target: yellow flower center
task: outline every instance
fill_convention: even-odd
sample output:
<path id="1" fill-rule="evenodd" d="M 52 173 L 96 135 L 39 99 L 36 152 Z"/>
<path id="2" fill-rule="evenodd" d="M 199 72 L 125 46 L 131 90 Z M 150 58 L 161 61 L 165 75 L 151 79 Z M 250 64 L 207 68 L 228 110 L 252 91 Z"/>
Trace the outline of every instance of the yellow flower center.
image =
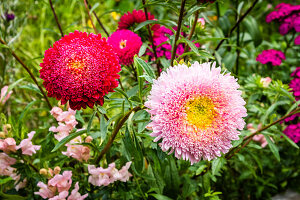
<path id="1" fill-rule="evenodd" d="M 193 99 L 187 102 L 186 107 L 185 105 L 186 110 L 186 114 L 187 120 L 190 124 L 194 125 L 198 128 L 203 130 L 204 129 L 208 128 L 212 123 L 217 114 L 215 110 L 215 106 L 210 98 L 206 97 L 198 97 L 200 98 Z"/>
<path id="2" fill-rule="evenodd" d="M 80 72 L 85 68 L 85 64 L 81 62 L 75 61 L 76 62 L 71 62 L 68 64 L 69 68 L 70 70 L 71 68 L 71 71 L 79 73 Z"/>
<path id="3" fill-rule="evenodd" d="M 120 43 L 120 48 L 122 49 L 126 47 L 126 44 L 127 40 L 122 40 Z"/>

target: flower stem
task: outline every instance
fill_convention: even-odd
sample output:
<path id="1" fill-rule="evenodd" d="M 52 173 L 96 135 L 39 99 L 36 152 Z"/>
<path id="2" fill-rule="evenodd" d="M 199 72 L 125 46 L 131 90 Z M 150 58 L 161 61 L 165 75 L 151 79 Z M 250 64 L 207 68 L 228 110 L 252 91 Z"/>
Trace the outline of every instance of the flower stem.
<path id="1" fill-rule="evenodd" d="M 16 55 L 14 51 L 10 49 L 11 54 L 13 55 L 15 59 L 19 62 L 28 73 L 41 92 L 45 99 L 48 105 L 49 109 L 52 109 L 52 107 L 47 96 L 43 90 L 39 85 L 35 77 L 26 64 Z M 6 42 L 4 42 L 0 37 L 0 42 L 5 45 L 7 45 Z"/>
<path id="2" fill-rule="evenodd" d="M 108 38 L 109 36 L 109 34 L 100 20 L 95 11 L 93 11 L 93 13 L 97 21 L 107 36 Z M 86 4 L 88 5 L 89 9 L 91 9 L 91 7 L 88 2 L 88 0 L 86 0 Z"/>
<path id="3" fill-rule="evenodd" d="M 300 111 L 300 107 L 298 108 L 286 115 L 275 121 L 271 123 L 266 126 L 265 126 L 248 136 L 244 138 L 242 144 L 241 148 L 236 147 L 231 149 L 227 154 L 226 158 L 227 160 L 231 158 L 242 149 L 250 143 L 253 137 L 263 131 L 280 122 L 296 113 Z"/>
<path id="4" fill-rule="evenodd" d="M 92 20 L 89 9 L 87 2 L 87 0 L 84 0 L 84 4 L 88 14 L 89 18 L 89 19 L 91 22 L 93 28 L 96 34 L 98 34 L 98 31 L 95 26 Z"/>
<path id="5" fill-rule="evenodd" d="M 238 25 L 237 28 L 237 33 L 236 44 L 237 46 L 236 51 L 237 55 L 236 62 L 236 68 L 235 72 L 236 76 L 238 76 L 239 66 L 240 49 L 240 25 Z M 239 17 L 238 11 L 236 14 L 236 21 L 238 21 Z M 238 8 L 238 4 L 239 0 L 236 0 L 236 11 Z"/>
<path id="6" fill-rule="evenodd" d="M 52 2 L 52 0 L 49 0 L 49 3 L 51 7 L 55 20 L 58 27 L 60 31 L 62 38 L 64 35 L 64 34 L 62 30 L 61 26 L 59 22 L 54 8 Z"/>
<path id="7" fill-rule="evenodd" d="M 154 43 L 154 41 L 150 27 L 149 23 L 147 26 L 147 28 L 148 32 L 150 41 L 152 46 L 153 51 L 155 58 L 155 59 L 157 63 L 157 70 L 159 77 L 160 75 L 160 66 L 158 62 L 157 52 L 156 51 L 156 47 Z M 144 5 L 146 4 L 145 0 L 142 0 L 143 5 L 144 9 L 144 13 L 145 13 L 146 20 L 149 20 L 148 15 L 147 7 Z"/>
<path id="8" fill-rule="evenodd" d="M 102 158 L 110 148 L 117 134 L 132 112 L 135 112 L 142 109 L 141 107 L 137 106 L 130 110 L 124 115 L 116 126 L 112 133 L 111 137 L 108 142 L 105 146 L 103 150 L 100 153 L 97 159 L 96 160 L 96 164 L 99 163 Z"/>
<path id="9" fill-rule="evenodd" d="M 193 25 L 190 32 L 188 36 L 188 40 L 192 40 L 191 39 L 194 33 L 198 20 L 199 15 L 199 11 L 200 10 L 196 11 Z M 184 53 L 186 53 L 188 49 L 188 45 L 186 44 L 184 49 Z M 186 55 L 184 58 L 185 61 L 186 57 Z"/>
<path id="10" fill-rule="evenodd" d="M 255 0 L 250 7 L 244 14 L 245 15 L 242 15 L 236 23 L 231 29 L 227 37 L 230 37 L 235 29 L 236 29 L 246 16 L 248 15 L 258 2 L 260 0 Z M 212 54 L 215 55 L 215 53 L 221 46 L 226 39 L 222 39 L 217 46 L 214 51 L 216 51 Z"/>
<path id="11" fill-rule="evenodd" d="M 177 41 L 178 41 L 181 29 L 182 20 L 183 20 L 184 9 L 186 1 L 187 0 L 182 0 L 181 3 L 180 14 L 178 19 L 177 28 L 176 34 L 175 37 L 173 46 L 172 50 L 171 65 L 172 67 L 173 65 L 173 63 L 176 55 L 177 45 Z"/>

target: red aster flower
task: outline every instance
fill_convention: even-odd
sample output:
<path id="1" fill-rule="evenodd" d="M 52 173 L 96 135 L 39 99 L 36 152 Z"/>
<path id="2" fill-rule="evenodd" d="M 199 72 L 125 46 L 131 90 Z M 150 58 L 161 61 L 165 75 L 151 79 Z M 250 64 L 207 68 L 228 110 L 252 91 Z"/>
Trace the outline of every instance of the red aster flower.
<path id="1" fill-rule="evenodd" d="M 128 12 L 121 17 L 119 22 L 118 24 L 118 28 L 119 30 L 124 29 L 128 29 L 136 23 L 138 24 L 143 22 L 146 21 L 146 16 L 144 11 L 140 10 L 133 10 L 132 13 Z M 148 14 L 148 20 L 152 20 L 154 19 L 154 15 L 152 15 L 149 11 Z"/>
<path id="2" fill-rule="evenodd" d="M 44 85 L 48 92 L 48 97 L 54 97 L 63 104 L 67 103 L 69 100 L 70 107 L 75 110 L 76 109 L 86 108 L 86 106 L 93 107 L 95 103 L 103 105 L 104 97 L 108 92 L 113 92 L 113 88 L 117 88 L 118 84 L 117 80 L 119 77 L 118 73 L 121 69 L 117 56 L 113 49 L 101 35 L 89 34 L 82 32 L 76 31 L 65 36 L 61 40 L 57 41 L 45 52 L 45 56 L 41 65 L 40 76 L 44 81 Z"/>

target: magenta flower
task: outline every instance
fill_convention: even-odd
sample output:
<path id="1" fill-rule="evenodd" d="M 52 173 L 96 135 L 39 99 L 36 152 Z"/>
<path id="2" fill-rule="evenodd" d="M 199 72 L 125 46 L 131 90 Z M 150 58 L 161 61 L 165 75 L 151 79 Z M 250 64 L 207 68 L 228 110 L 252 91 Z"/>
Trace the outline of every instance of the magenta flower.
<path id="1" fill-rule="evenodd" d="M 75 187 L 72 191 L 71 194 L 67 199 L 68 200 L 83 200 L 89 195 L 87 194 L 86 194 L 82 196 L 81 195 L 78 191 L 79 189 L 79 184 L 80 183 L 76 182 Z"/>
<path id="2" fill-rule="evenodd" d="M 256 61 L 257 61 L 263 64 L 271 63 L 274 66 L 278 66 L 283 62 L 281 61 L 286 59 L 284 53 L 280 51 L 272 49 L 268 49 L 270 50 L 263 50 L 263 52 L 257 56 Z"/>
<path id="3" fill-rule="evenodd" d="M 300 5 L 295 5 L 284 3 L 280 3 L 275 7 L 275 11 L 273 11 L 269 14 L 268 14 L 266 18 L 266 22 L 269 23 L 274 20 L 281 20 L 290 15 L 291 13 L 296 12 L 300 10 Z"/>
<path id="4" fill-rule="evenodd" d="M 107 42 L 112 46 L 114 50 L 117 54 L 118 55 L 120 64 L 124 65 L 128 65 L 133 64 L 133 59 L 134 55 L 138 54 L 141 46 L 143 44 L 141 39 L 138 35 L 133 32 L 129 30 L 119 30 L 115 32 L 108 38 Z"/>
<path id="5" fill-rule="evenodd" d="M 295 38 L 294 43 L 296 45 L 300 45 L 300 35 L 299 35 Z"/>
<path id="6" fill-rule="evenodd" d="M 14 139 L 15 138 L 8 138 L 4 139 L 0 139 L 0 150 L 4 151 L 5 153 L 9 153 L 10 151 L 15 152 L 16 150 L 16 143 Z"/>
<path id="7" fill-rule="evenodd" d="M 7 93 L 8 89 L 8 86 L 4 86 L 1 90 L 0 101 L 0 105 L 4 105 L 7 100 L 9 99 L 12 93 L 12 91 L 11 91 Z"/>
<path id="8" fill-rule="evenodd" d="M 290 75 L 295 78 L 292 80 L 291 81 L 289 85 L 291 89 L 292 88 L 293 95 L 294 95 L 297 101 L 300 100 L 300 67 L 297 67 L 295 71 Z"/>
<path id="9" fill-rule="evenodd" d="M 54 187 L 56 187 L 59 193 L 61 193 L 63 191 L 68 191 L 70 189 L 72 182 L 72 178 L 71 180 L 72 175 L 72 171 L 64 171 L 62 175 L 58 174 L 53 177 L 53 178 L 48 181 L 48 185 Z"/>
<path id="10" fill-rule="evenodd" d="M 296 123 L 298 124 L 292 124 L 288 125 L 284 131 L 282 132 L 286 135 L 292 140 L 296 143 L 298 143 L 300 140 L 300 123 Z"/>
<path id="11" fill-rule="evenodd" d="M 28 133 L 28 138 L 21 141 L 21 142 L 17 147 L 16 149 L 22 149 L 22 154 L 26 155 L 30 155 L 31 156 L 36 153 L 36 150 L 39 150 L 41 146 L 39 145 L 33 145 L 31 141 L 35 133 L 35 131 L 31 131 L 33 132 Z"/>
<path id="12" fill-rule="evenodd" d="M 239 86 L 235 78 L 229 74 L 221 73 L 221 68 L 209 63 L 200 64 L 196 62 L 190 67 L 183 65 L 178 65 L 167 69 L 158 79 L 154 81 L 151 92 L 145 105 L 151 115 L 152 122 L 149 125 L 152 130 L 151 136 L 155 137 L 154 142 L 161 140 L 160 146 L 163 151 L 175 152 L 175 156 L 179 159 L 190 160 L 191 164 L 198 162 L 202 159 L 209 160 L 221 155 L 221 153 L 227 153 L 232 146 L 230 141 L 239 139 L 240 132 L 236 129 L 242 130 L 245 124 L 243 117 L 247 116 L 245 106 L 245 102 L 241 96 L 242 92 L 238 90 Z"/>

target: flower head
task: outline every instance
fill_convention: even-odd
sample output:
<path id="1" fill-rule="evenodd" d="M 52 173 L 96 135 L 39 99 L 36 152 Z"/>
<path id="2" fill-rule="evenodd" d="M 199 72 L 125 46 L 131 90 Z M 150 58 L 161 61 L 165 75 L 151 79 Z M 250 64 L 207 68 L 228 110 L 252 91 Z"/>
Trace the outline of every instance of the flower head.
<path id="1" fill-rule="evenodd" d="M 81 143 L 81 139 L 80 136 L 74 139 L 68 144 L 66 144 L 67 148 L 67 152 L 63 152 L 61 153 L 69 157 L 72 157 L 80 161 L 87 161 L 90 157 L 90 149 L 89 147 L 77 144 L 76 144 L 77 142 Z"/>
<path id="2" fill-rule="evenodd" d="M 7 93 L 8 89 L 8 86 L 4 86 L 1 90 L 0 101 L 0 106 L 1 104 L 4 105 L 5 103 L 10 97 L 12 93 L 12 91 L 11 91 Z"/>
<path id="3" fill-rule="evenodd" d="M 11 152 L 9 151 L 15 152 L 16 150 L 16 143 L 14 139 L 15 138 L 8 138 L 4 139 L 0 139 L 0 150 L 2 150 L 6 153 Z"/>
<path id="4" fill-rule="evenodd" d="M 14 20 L 15 16 L 13 13 L 9 13 L 7 12 L 4 14 L 6 21 L 10 22 L 8 21 Z"/>
<path id="5" fill-rule="evenodd" d="M 22 149 L 22 154 L 26 155 L 30 155 L 31 156 L 36 153 L 36 150 L 39 150 L 41 146 L 39 145 L 33 145 L 31 141 L 35 133 L 35 131 L 31 131 L 33 132 L 28 133 L 28 138 L 21 141 L 21 142 L 17 147 L 17 149 Z"/>
<path id="6" fill-rule="evenodd" d="M 293 95 L 294 95 L 297 101 L 300 100 L 300 67 L 295 68 L 297 69 L 290 75 L 293 77 L 293 81 L 292 79 L 289 85 L 291 89 L 292 88 Z"/>
<path id="7" fill-rule="evenodd" d="M 58 192 L 67 191 L 70 189 L 72 182 L 72 178 L 71 180 L 72 175 L 72 171 L 64 171 L 62 175 L 60 174 L 56 174 L 53 178 L 48 181 L 48 185 L 57 188 Z"/>
<path id="8" fill-rule="evenodd" d="M 241 91 L 238 90 L 239 86 L 235 78 L 229 74 L 221 73 L 221 69 L 214 64 L 210 67 L 211 63 L 200 64 L 196 62 L 190 67 L 183 65 L 178 65 L 174 67 L 170 67 L 167 71 L 162 73 L 158 80 L 155 80 L 148 100 L 144 105 L 150 109 L 148 111 L 151 115 L 152 122 L 148 125 L 153 129 L 151 136 L 155 137 L 154 142 L 162 139 L 160 146 L 164 152 L 171 149 L 170 153 L 175 152 L 175 156 L 179 159 L 189 160 L 192 164 L 202 159 L 211 160 L 217 156 L 221 156 L 221 152 L 226 154 L 231 147 L 231 140 L 237 140 L 240 133 L 237 129 L 242 130 L 245 124 L 243 119 L 247 114 L 244 106 L 245 102 L 241 96 Z"/>
<path id="9" fill-rule="evenodd" d="M 34 192 L 34 194 L 38 195 L 45 199 L 47 198 L 51 198 L 54 197 L 55 193 L 55 191 L 56 189 L 52 187 L 50 187 L 44 183 L 42 182 L 38 182 L 37 186 L 41 188 L 39 190 L 38 192 Z"/>
<path id="10" fill-rule="evenodd" d="M 130 13 L 131 12 L 128 12 L 121 17 L 119 22 L 118 23 L 118 28 L 119 30 L 124 29 L 128 29 L 133 26 L 135 25 L 143 22 L 146 21 L 146 16 L 144 11 L 142 10 L 134 10 Z M 148 20 L 152 20 L 154 19 L 154 15 L 152 15 L 149 11 L 148 14 Z"/>
<path id="11" fill-rule="evenodd" d="M 117 80 L 119 77 L 118 73 L 121 69 L 117 56 L 110 45 L 107 43 L 106 39 L 101 37 L 101 35 L 89 34 L 82 32 L 76 31 L 65 36 L 61 39 L 52 45 L 54 46 L 45 51 L 45 56 L 41 65 L 40 76 L 44 81 L 44 85 L 48 92 L 48 96 L 57 98 L 63 105 L 69 101 L 70 106 L 73 110 L 77 109 L 86 108 L 86 106 L 93 107 L 95 103 L 102 105 L 104 100 L 104 96 L 109 92 L 112 92 L 114 88 L 118 86 Z"/>
<path id="12" fill-rule="evenodd" d="M 125 65 L 129 65 L 133 63 L 133 59 L 134 55 L 139 53 L 140 47 L 142 46 L 142 42 L 140 37 L 136 34 L 133 32 L 129 30 L 119 30 L 115 32 L 108 38 L 107 42 L 111 45 L 112 45 L 119 58 L 120 64 Z"/>
<path id="13" fill-rule="evenodd" d="M 300 35 L 299 35 L 295 38 L 294 43 L 296 45 L 300 45 Z"/>
<path id="14" fill-rule="evenodd" d="M 263 87 L 268 87 L 269 85 L 272 81 L 273 80 L 269 77 L 264 77 L 266 78 L 261 78 L 260 83 L 262 83 Z"/>
<path id="15" fill-rule="evenodd" d="M 257 56 L 256 61 L 257 61 L 263 64 L 266 64 L 270 62 L 273 66 L 278 66 L 283 62 L 281 61 L 286 59 L 284 53 L 280 51 L 272 49 L 268 49 L 270 50 L 263 50 L 262 53 Z"/>
<path id="16" fill-rule="evenodd" d="M 16 169 L 10 166 L 16 163 L 16 159 L 12 158 L 5 153 L 0 153 L 0 175 L 3 176 L 10 176 L 13 172 Z"/>
<path id="17" fill-rule="evenodd" d="M 86 194 L 82 196 L 81 195 L 78 191 L 79 189 L 79 184 L 80 183 L 76 182 L 75 187 L 71 192 L 71 195 L 66 199 L 69 200 L 83 200 L 89 195 L 87 194 Z"/>
<path id="18" fill-rule="evenodd" d="M 296 143 L 298 143 L 300 140 L 300 123 L 296 123 L 298 124 L 291 124 L 287 126 L 283 132 L 286 135 L 292 140 Z"/>

